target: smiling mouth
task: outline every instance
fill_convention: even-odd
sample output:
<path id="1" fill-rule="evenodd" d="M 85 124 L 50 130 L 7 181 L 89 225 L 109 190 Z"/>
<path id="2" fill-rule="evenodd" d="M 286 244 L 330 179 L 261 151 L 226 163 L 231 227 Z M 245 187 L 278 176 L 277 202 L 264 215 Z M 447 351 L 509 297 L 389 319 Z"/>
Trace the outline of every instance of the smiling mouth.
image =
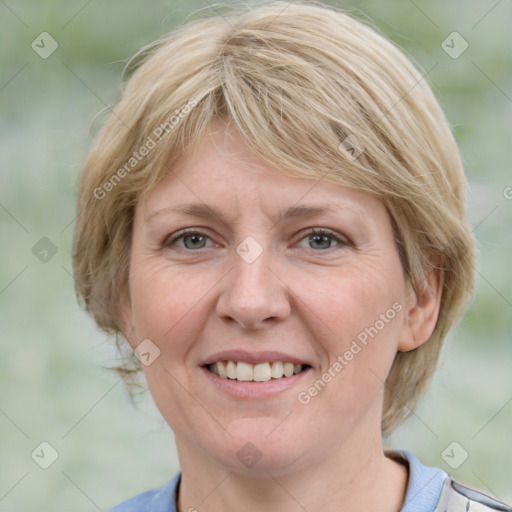
<path id="1" fill-rule="evenodd" d="M 282 362 L 278 361 L 261 363 L 253 365 L 249 363 L 241 361 L 237 362 L 229 360 L 230 361 L 221 361 L 203 366 L 207 370 L 223 379 L 228 379 L 246 382 L 264 382 L 291 377 L 308 369 L 310 365 L 296 364 L 289 362 Z"/>

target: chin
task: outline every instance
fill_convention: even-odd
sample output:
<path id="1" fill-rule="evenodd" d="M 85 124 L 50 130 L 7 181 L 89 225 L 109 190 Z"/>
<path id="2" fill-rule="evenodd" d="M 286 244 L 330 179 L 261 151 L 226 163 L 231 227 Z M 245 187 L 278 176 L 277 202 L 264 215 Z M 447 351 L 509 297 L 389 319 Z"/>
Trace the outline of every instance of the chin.
<path id="1" fill-rule="evenodd" d="M 225 441 L 213 449 L 211 454 L 216 460 L 230 471 L 241 474 L 254 476 L 269 477 L 269 473 L 273 476 L 282 475 L 296 471 L 301 468 L 299 462 L 303 455 L 301 448 L 311 447 L 311 443 L 304 440 L 306 436 L 295 436 L 285 429 L 278 434 L 276 427 L 282 419 L 270 421 L 268 417 L 263 421 L 253 418 L 245 420 L 252 426 L 243 428 L 240 424 L 238 431 L 228 429 L 233 437 L 226 435 Z M 272 428 L 267 428 L 271 422 Z"/>

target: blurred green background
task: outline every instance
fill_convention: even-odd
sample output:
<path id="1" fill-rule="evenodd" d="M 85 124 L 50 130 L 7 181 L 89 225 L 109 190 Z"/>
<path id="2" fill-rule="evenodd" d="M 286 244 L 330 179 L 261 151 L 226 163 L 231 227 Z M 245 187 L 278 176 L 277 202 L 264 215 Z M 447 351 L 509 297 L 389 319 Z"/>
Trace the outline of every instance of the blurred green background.
<path id="1" fill-rule="evenodd" d="M 1 243 L 0 294 L 2 337 L 0 404 L 0 511 L 72 511 L 102 510 L 140 492 L 166 483 L 179 468 L 171 433 L 147 395 L 134 409 L 117 377 L 103 368 L 116 362 L 113 341 L 99 331 L 76 303 L 71 274 L 71 249 L 75 212 L 76 178 L 94 134 L 102 121 L 99 111 L 116 103 L 120 89 L 120 74 L 127 59 L 141 47 L 187 21 L 213 11 L 206 0 L 142 1 L 137 0 L 0 1 L 1 194 L 0 199 Z M 468 195 L 470 217 L 479 246 L 479 277 L 474 299 L 463 321 L 448 339 L 439 370 L 428 393 L 415 415 L 389 438 L 389 446 L 411 450 L 426 464 L 440 467 L 461 480 L 511 503 L 512 499 L 512 321 L 511 222 L 512 207 L 511 126 L 512 101 L 510 27 L 512 8 L 510 1 L 446 1 L 329 1 L 376 25 L 425 70 L 461 145 L 470 184 Z M 455 30 L 468 44 L 467 50 L 455 59 L 444 50 L 441 43 Z M 59 44 L 55 52 L 43 59 L 30 45 L 45 31 Z M 44 440 L 58 452 L 57 460 L 46 470 L 36 464 Z M 41 53 L 51 50 L 51 40 L 46 37 Z M 221 13 L 240 3 L 224 2 Z M 41 260 L 40 247 L 48 251 Z M 265 2 L 248 2 L 251 7 Z"/>

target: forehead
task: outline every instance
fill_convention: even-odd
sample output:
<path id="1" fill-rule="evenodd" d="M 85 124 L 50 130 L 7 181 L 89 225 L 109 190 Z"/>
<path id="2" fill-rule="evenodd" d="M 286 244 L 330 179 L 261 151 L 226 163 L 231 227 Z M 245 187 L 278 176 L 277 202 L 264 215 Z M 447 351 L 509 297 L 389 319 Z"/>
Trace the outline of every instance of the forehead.
<path id="1" fill-rule="evenodd" d="M 244 144 L 235 130 L 218 124 L 194 151 L 185 154 L 175 162 L 171 172 L 156 187 L 142 198 L 143 212 L 145 221 L 160 210 L 169 209 L 178 206 L 183 212 L 205 217 L 209 206 L 225 213 L 229 220 L 233 220 L 246 211 L 255 213 L 257 209 L 262 210 L 273 218 L 277 212 L 288 217 L 311 216 L 316 214 L 331 213 L 341 210 L 360 216 L 382 213 L 385 209 L 381 202 L 367 193 L 334 183 L 325 172 L 312 172 L 311 177 L 290 176 L 264 160 Z"/>

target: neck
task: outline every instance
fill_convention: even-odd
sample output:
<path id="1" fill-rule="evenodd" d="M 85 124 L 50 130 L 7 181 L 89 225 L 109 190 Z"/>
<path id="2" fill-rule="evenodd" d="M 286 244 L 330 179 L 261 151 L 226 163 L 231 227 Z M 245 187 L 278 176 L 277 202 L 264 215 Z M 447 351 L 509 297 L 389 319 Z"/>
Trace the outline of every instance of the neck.
<path id="1" fill-rule="evenodd" d="M 353 439 L 330 450 L 328 456 L 323 457 L 314 464 L 309 464 L 294 472 L 279 472 L 271 469 L 260 471 L 257 476 L 239 473 L 233 468 L 226 468 L 210 458 L 205 461 L 204 452 L 201 456 L 193 445 L 178 442 L 182 474 L 178 503 L 178 512 L 185 512 L 206 509 L 210 512 L 224 512 L 228 510 L 260 511 L 266 509 L 287 512 L 302 510 L 310 512 L 358 512 L 362 510 L 369 512 L 398 512 L 402 507 L 406 493 L 408 470 L 401 464 L 384 456 L 380 432 L 369 439 Z"/>

